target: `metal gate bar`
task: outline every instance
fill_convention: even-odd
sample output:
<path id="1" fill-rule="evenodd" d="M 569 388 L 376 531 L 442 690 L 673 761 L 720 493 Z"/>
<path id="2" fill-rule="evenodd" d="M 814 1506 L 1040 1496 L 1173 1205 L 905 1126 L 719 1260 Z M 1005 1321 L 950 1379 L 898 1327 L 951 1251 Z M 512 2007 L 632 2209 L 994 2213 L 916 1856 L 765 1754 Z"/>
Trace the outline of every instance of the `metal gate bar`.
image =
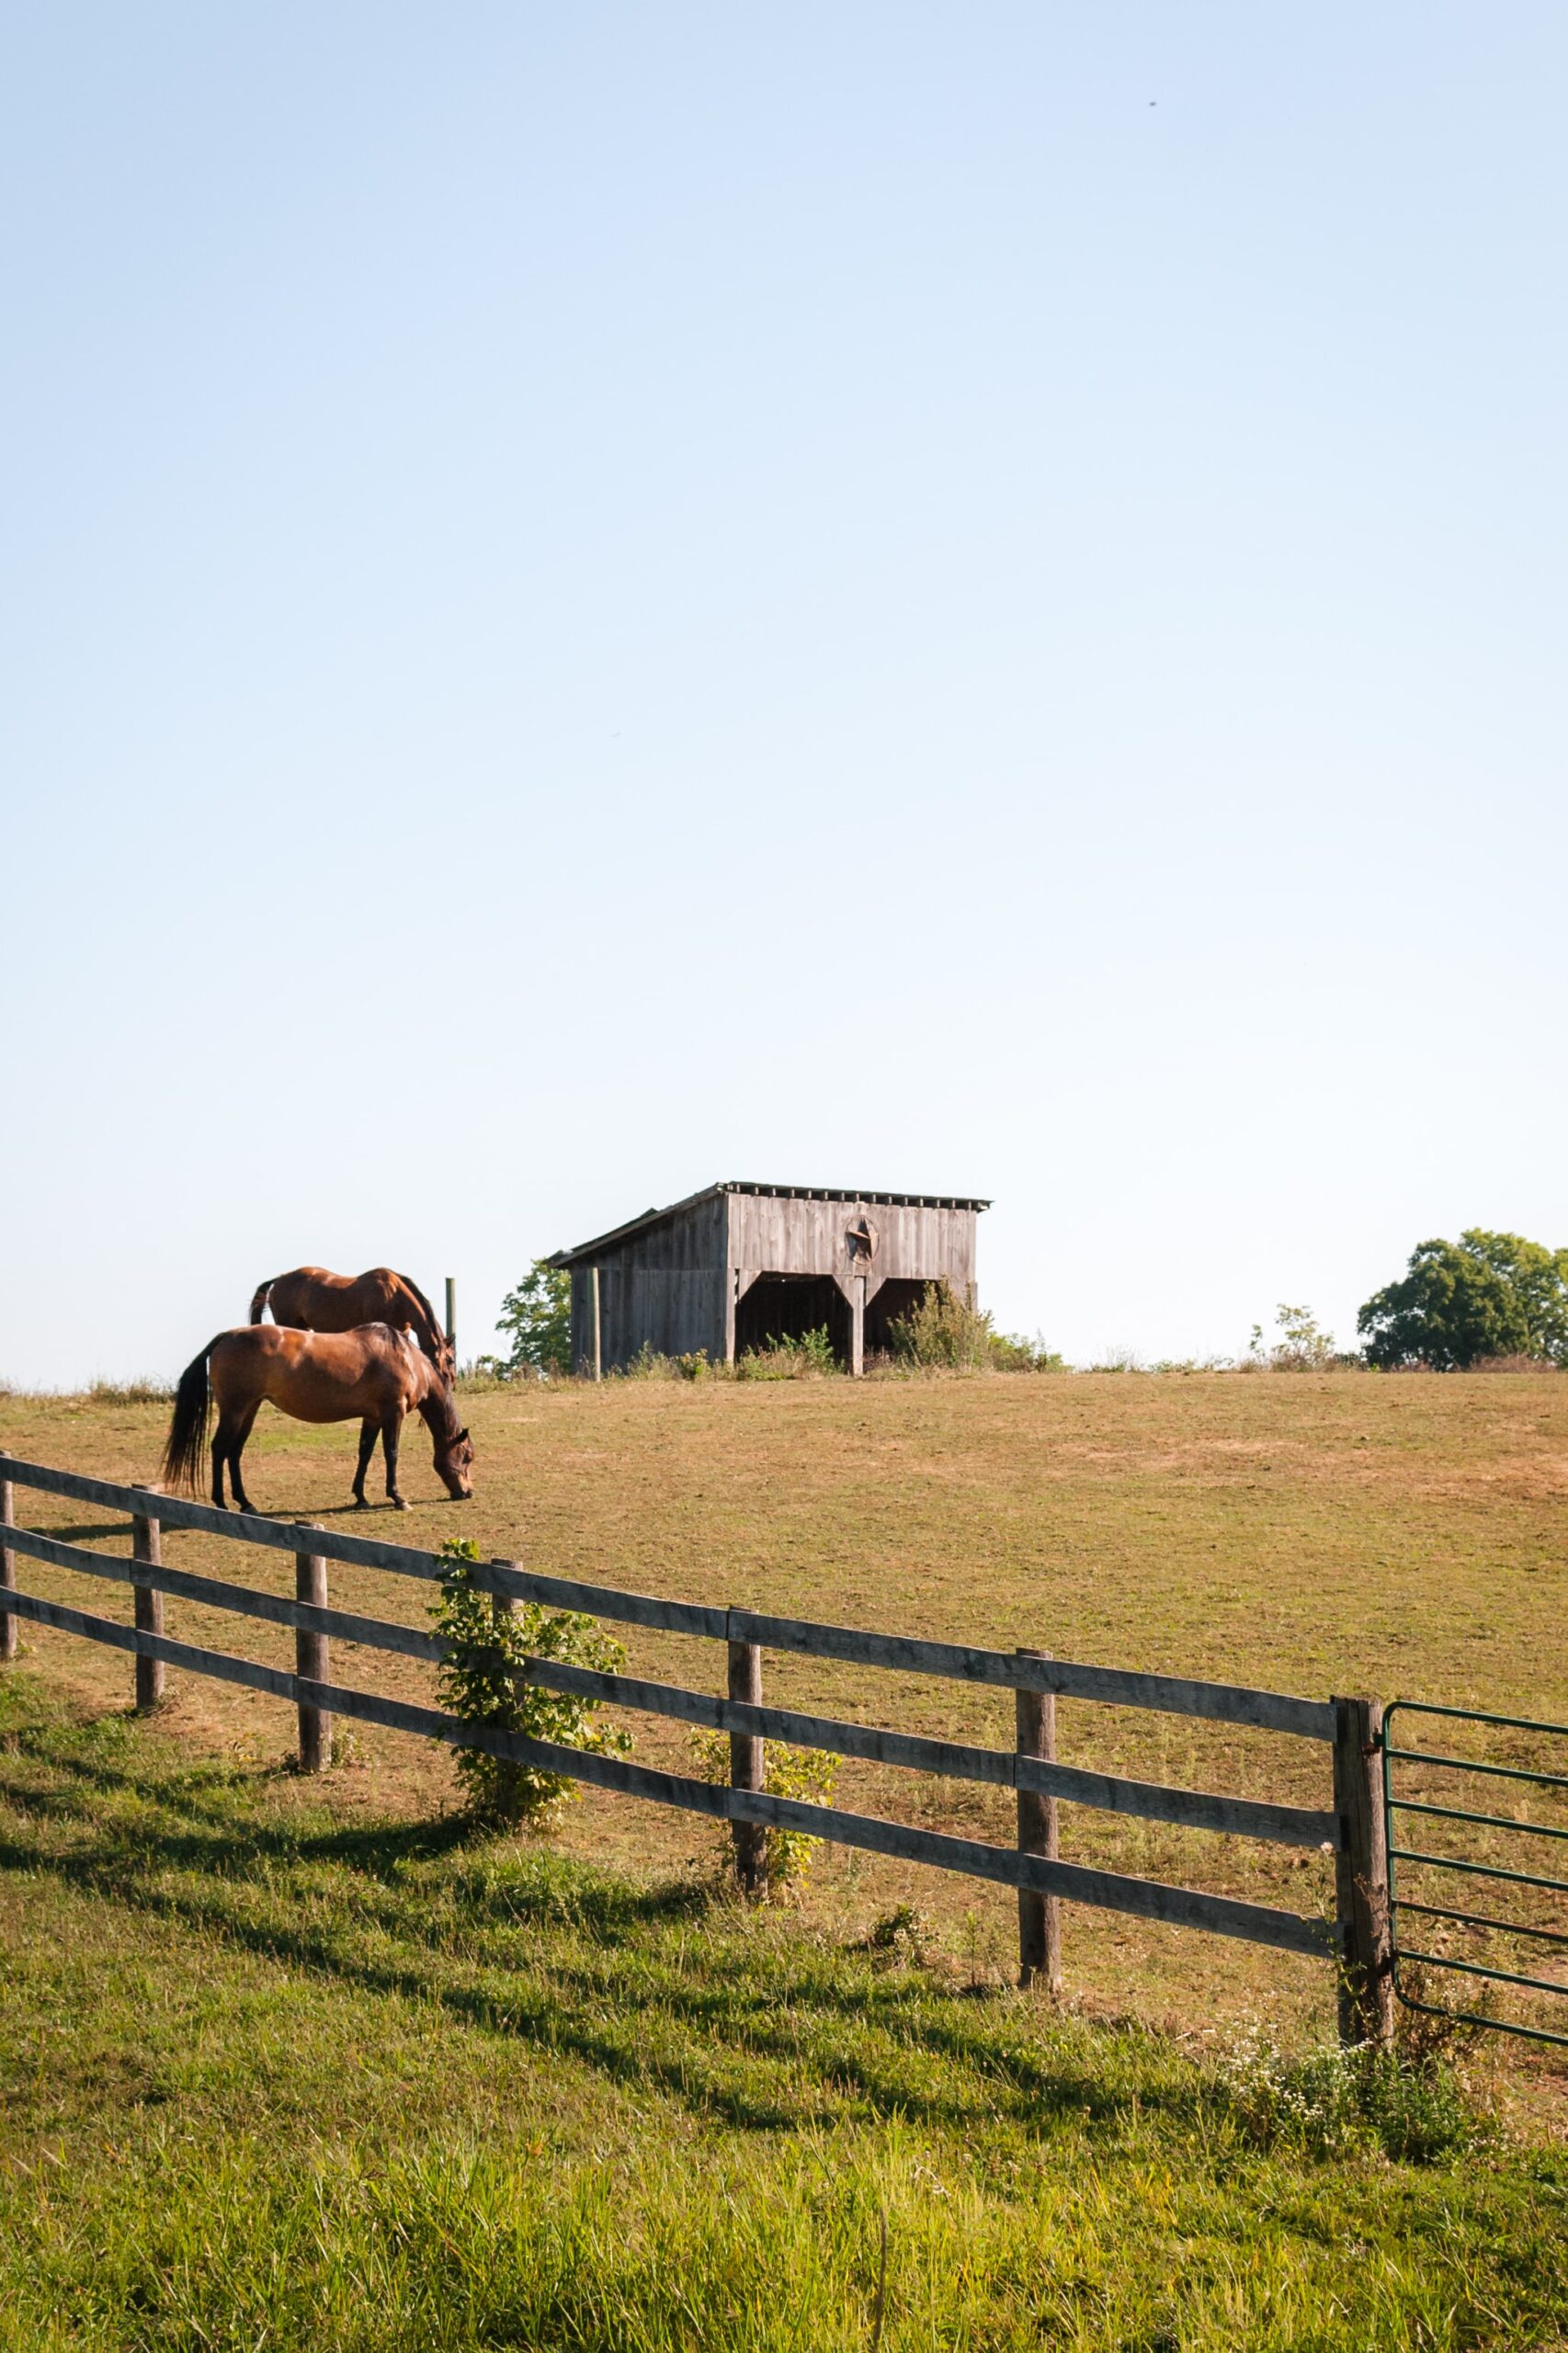
<path id="1" fill-rule="evenodd" d="M 1568 2047 L 1568 2034 L 1515 2024 L 1475 2012 L 1454 2011 L 1416 1998 L 1400 1984 L 1400 1961 L 1543 1993 L 1568 2001 L 1568 1984 L 1404 1947 L 1399 1938 L 1400 1915 L 1407 1914 L 1568 1948 L 1568 1933 L 1441 1906 L 1399 1894 L 1397 1867 L 1402 1862 L 1484 1878 L 1552 1893 L 1568 1894 L 1568 1881 L 1401 1846 L 1396 1839 L 1395 1814 L 1415 1813 L 1533 1836 L 1568 1838 L 1568 1827 L 1515 1821 L 1494 1814 L 1395 1796 L 1392 1768 L 1400 1760 L 1430 1768 L 1509 1779 L 1544 1788 L 1568 1790 L 1568 1775 L 1493 1764 L 1417 1748 L 1398 1747 L 1387 1734 L 1397 1711 L 1542 1733 L 1568 1741 L 1568 1726 L 1471 1710 L 1402 1700 L 1391 1704 L 1384 1717 L 1383 1775 L 1392 1980 L 1395 1995 L 1403 2006 L 1430 2016 L 1449 2018 L 1548 2044 Z"/>

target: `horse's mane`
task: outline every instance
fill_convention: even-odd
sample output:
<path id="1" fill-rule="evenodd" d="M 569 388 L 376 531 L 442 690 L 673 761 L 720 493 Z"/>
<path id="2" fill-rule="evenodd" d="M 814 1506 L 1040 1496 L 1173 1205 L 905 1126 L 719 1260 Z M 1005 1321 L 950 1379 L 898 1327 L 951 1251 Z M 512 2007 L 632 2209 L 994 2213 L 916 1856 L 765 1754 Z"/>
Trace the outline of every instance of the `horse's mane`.
<path id="1" fill-rule="evenodd" d="M 412 1279 L 400 1273 L 397 1279 L 410 1294 L 426 1316 L 433 1335 L 438 1337 L 442 1336 L 441 1327 L 437 1322 L 431 1303 Z"/>

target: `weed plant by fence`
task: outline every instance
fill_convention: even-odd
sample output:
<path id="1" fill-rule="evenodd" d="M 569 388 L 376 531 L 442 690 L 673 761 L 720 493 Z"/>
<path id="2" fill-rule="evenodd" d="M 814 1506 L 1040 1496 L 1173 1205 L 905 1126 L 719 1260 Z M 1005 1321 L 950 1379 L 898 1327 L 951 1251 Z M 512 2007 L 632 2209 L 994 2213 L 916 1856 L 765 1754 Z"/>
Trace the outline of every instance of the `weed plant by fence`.
<path id="1" fill-rule="evenodd" d="M 298 1708 L 301 1767 L 317 1772 L 330 1760 L 334 1715 L 375 1723 L 731 1823 L 737 1879 L 752 1893 L 763 1886 L 767 1830 L 787 1830 L 1017 1889 L 1020 1984 L 1057 1986 L 1061 1974 L 1060 1904 L 1070 1901 L 1316 1958 L 1336 1970 L 1341 2038 L 1386 2042 L 1392 2030 L 1386 1845 L 1378 1778 L 1381 1710 L 1369 1699 L 1303 1699 L 1260 1689 L 1069 1662 L 1035 1650 L 998 1651 L 648 1596 L 543 1574 L 498 1559 L 472 1571 L 500 1613 L 529 1602 L 724 1645 L 723 1694 L 533 1658 L 524 1671 L 539 1686 L 728 1734 L 729 1786 L 471 1723 L 454 1715 L 333 1682 L 328 1648 L 334 1639 L 440 1665 L 449 1652 L 439 1635 L 330 1606 L 331 1561 L 438 1585 L 450 1563 L 437 1553 L 178 1499 L 0 1455 L 0 1656 L 12 1658 L 22 1618 L 133 1655 L 137 1706 L 156 1705 L 170 1666 L 265 1692 Z M 1322 1807 L 1304 1807 L 1147 1782 L 1076 1768 L 1056 1757 L 1055 1702 L 1058 1696 L 1233 1724 L 1315 1744 L 1324 1752 Z M 1135 1818 L 1335 1854 L 1336 1903 L 1333 1920 L 1063 1861 L 1057 1853 L 1057 1809 L 1062 1800 Z M 767 1705 L 763 1689 L 767 1650 L 995 1687 L 1015 1694 L 1013 1748 L 974 1746 Z M 1017 1792 L 1017 1845 L 1003 1846 L 766 1793 L 763 1745 L 769 1740 Z M 166 1524 L 293 1555 L 297 1595 L 290 1598 L 165 1566 L 160 1530 Z M 176 1640 L 165 1628 L 165 1597 L 294 1629 L 294 1672 Z M 16 1524 L 17 1486 L 129 1514 L 132 1554 L 117 1558 Z M 18 1590 L 17 1555 L 132 1588 L 133 1622 L 129 1625 Z"/>

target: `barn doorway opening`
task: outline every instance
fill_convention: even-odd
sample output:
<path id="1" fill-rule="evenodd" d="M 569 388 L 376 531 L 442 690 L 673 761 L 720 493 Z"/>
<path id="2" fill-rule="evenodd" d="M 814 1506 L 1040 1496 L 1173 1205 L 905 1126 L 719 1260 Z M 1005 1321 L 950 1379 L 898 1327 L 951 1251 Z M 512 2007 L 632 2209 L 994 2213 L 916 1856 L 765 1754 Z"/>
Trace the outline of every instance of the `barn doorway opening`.
<path id="1" fill-rule="evenodd" d="M 889 1327 L 894 1322 L 907 1318 L 923 1301 L 930 1284 L 926 1279 L 889 1278 L 881 1286 L 866 1305 L 864 1340 L 867 1357 L 892 1354 L 892 1342 Z"/>
<path id="2" fill-rule="evenodd" d="M 737 1302 L 735 1318 L 735 1349 L 737 1357 L 749 1349 L 763 1351 L 775 1340 L 797 1340 L 812 1331 L 827 1329 L 836 1362 L 847 1370 L 851 1359 L 851 1317 L 849 1305 L 832 1277 L 764 1274 L 756 1279 Z"/>

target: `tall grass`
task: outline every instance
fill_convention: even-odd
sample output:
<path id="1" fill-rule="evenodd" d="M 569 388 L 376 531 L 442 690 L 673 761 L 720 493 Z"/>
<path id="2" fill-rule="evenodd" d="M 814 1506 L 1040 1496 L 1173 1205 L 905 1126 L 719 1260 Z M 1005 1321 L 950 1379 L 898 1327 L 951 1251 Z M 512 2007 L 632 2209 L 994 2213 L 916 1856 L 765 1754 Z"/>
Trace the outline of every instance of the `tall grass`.
<path id="1" fill-rule="evenodd" d="M 118 2347 L 332 2348 L 332 2353 L 460 2353 L 572 2347 L 575 2353 L 859 2353 L 873 2344 L 884 2224 L 888 2253 L 882 2342 L 892 2353 L 948 2347 L 1037 2353 L 1042 2348 L 1408 2348 L 1540 2345 L 1561 2313 L 1549 2274 L 1510 2279 L 1507 2260 L 1453 2244 L 1452 2228 L 1483 2221 L 1487 2200 L 1451 2191 L 1446 2245 L 1389 2230 L 1387 2209 L 1407 2202 L 1370 2178 L 1338 2185 L 1327 2199 L 1267 2165 L 1250 2177 L 1254 2222 L 1223 2221 L 1198 2186 L 1158 2161 L 1060 2169 L 1043 2150 L 1033 2187 L 998 2197 L 985 2179 L 932 2166 L 915 2138 L 893 2127 L 873 2160 L 833 2133 L 778 2157 L 700 2151 L 678 2167 L 651 2146 L 631 2165 L 554 2164 L 527 2143 L 515 2152 L 449 2135 L 411 2152 L 313 2150 L 295 2164 L 246 2137 L 214 2158 L 179 2149 L 177 2136 L 87 2191 L 35 2205 L 8 2266 L 20 2294 L 0 2333 L 16 2353 Z"/>

